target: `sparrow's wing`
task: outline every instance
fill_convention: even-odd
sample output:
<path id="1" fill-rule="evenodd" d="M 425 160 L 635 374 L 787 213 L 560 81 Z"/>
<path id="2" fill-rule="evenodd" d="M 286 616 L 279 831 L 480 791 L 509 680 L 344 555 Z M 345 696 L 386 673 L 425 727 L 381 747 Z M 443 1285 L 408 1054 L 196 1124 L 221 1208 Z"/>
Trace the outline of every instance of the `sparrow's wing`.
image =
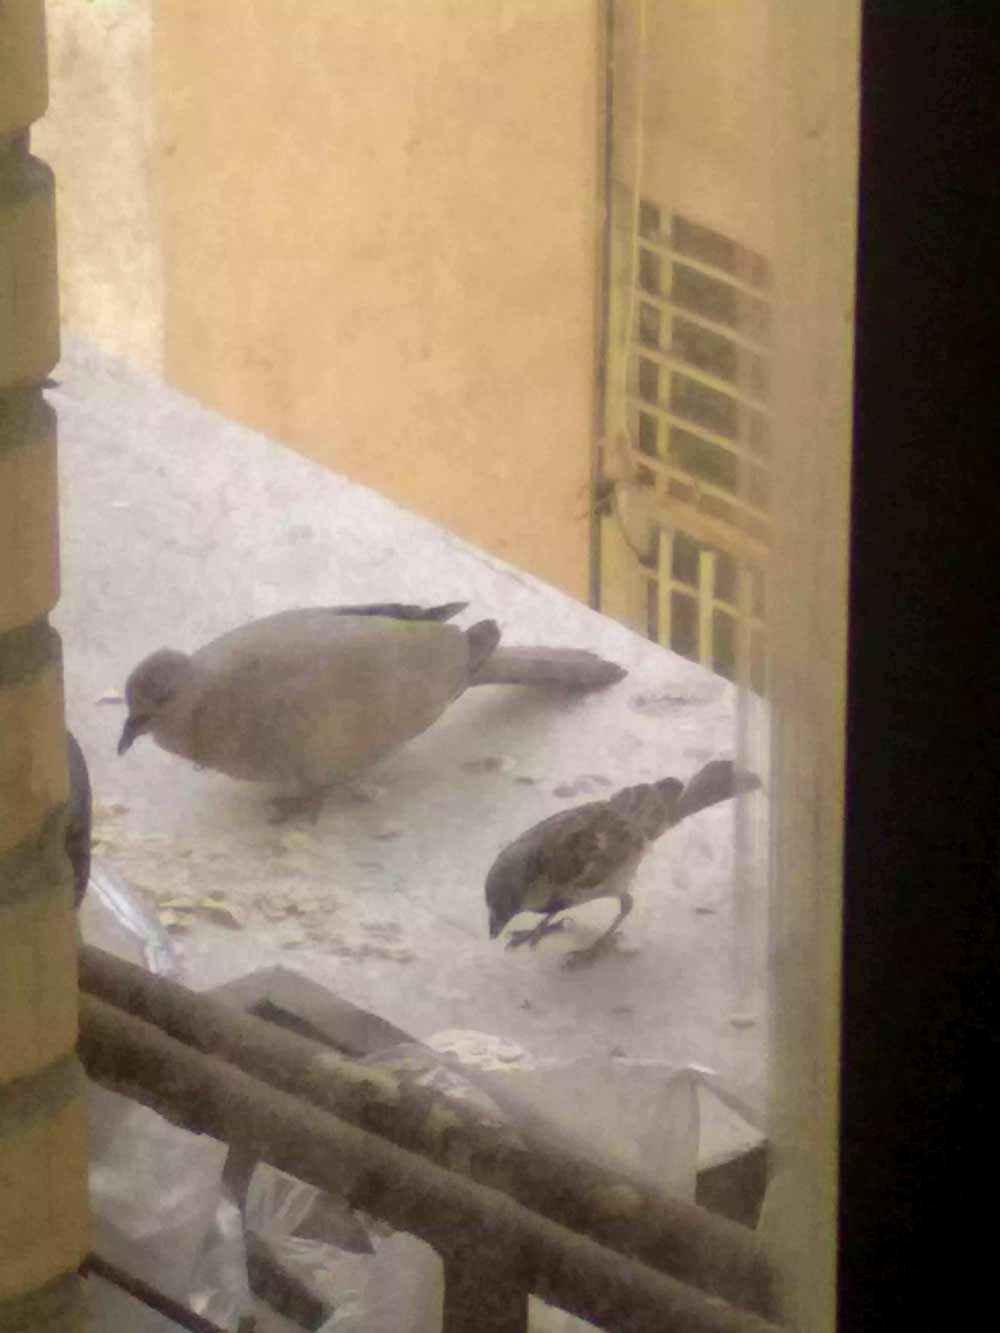
<path id="1" fill-rule="evenodd" d="M 645 840 L 639 827 L 603 802 L 580 807 L 557 816 L 546 831 L 539 845 L 539 867 L 554 887 L 573 891 L 570 896 L 578 896 L 578 891 L 598 888 L 644 850 Z"/>

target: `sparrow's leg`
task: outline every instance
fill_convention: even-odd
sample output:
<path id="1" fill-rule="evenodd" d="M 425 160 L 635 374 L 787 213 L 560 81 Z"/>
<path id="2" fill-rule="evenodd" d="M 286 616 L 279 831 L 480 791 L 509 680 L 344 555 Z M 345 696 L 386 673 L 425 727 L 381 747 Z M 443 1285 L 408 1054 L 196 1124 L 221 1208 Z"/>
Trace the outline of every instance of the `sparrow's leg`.
<path id="1" fill-rule="evenodd" d="M 554 920 L 557 914 L 556 912 L 549 912 L 537 926 L 530 930 L 520 930 L 511 932 L 506 945 L 507 949 L 515 948 L 527 943 L 533 948 L 547 934 L 562 929 L 563 925 L 562 919 Z"/>
<path id="2" fill-rule="evenodd" d="M 630 894 L 625 893 L 620 896 L 620 911 L 607 930 L 590 945 L 567 955 L 563 967 L 573 969 L 589 965 L 606 948 L 608 943 L 633 908 L 634 900 Z"/>

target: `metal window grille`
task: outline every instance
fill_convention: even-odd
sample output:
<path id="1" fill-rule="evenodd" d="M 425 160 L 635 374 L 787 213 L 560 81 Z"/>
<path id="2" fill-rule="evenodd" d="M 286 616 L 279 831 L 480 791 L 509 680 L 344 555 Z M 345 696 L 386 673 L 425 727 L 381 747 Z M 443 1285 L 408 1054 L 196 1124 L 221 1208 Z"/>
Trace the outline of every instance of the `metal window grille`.
<path id="1" fill-rule="evenodd" d="M 597 476 L 598 544 L 597 605 L 656 641 L 762 694 L 766 692 L 766 568 L 770 538 L 770 453 L 769 386 L 770 274 L 766 259 L 730 238 L 641 198 L 628 239 L 635 252 L 626 268 L 623 367 L 620 376 L 608 372 L 607 420 L 625 422 L 625 429 L 602 447 Z"/>

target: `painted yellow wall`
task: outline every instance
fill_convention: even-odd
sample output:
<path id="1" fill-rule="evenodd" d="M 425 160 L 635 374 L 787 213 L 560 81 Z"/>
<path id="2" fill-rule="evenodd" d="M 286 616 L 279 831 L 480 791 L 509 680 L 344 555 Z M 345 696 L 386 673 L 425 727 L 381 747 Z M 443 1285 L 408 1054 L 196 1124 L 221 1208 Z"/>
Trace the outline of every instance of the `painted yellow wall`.
<path id="1" fill-rule="evenodd" d="M 54 96 L 44 147 L 59 175 L 63 311 L 67 325 L 154 371 L 206 403 L 417 510 L 582 598 L 587 590 L 597 242 L 598 0 L 507 0 L 472 4 L 443 0 L 212 0 L 96 0 L 49 0 Z"/>
<path id="2" fill-rule="evenodd" d="M 45 0 L 50 90 L 49 113 L 32 129 L 32 149 L 52 165 L 56 178 L 61 320 L 64 327 L 90 338 L 105 351 L 125 357 L 154 374 L 162 373 L 163 301 L 158 217 L 153 189 L 151 147 L 154 109 L 150 84 L 151 0 Z"/>

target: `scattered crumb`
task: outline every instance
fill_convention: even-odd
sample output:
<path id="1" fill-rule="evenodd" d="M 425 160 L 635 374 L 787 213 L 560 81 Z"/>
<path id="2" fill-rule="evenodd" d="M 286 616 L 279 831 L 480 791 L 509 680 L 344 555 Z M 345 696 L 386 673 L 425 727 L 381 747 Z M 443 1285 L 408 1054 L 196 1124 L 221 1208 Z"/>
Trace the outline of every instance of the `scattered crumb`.
<path id="1" fill-rule="evenodd" d="M 272 921 L 281 921 L 294 912 L 289 904 L 273 903 L 258 898 L 257 904 L 258 908 L 266 919 Z"/>
<path id="2" fill-rule="evenodd" d="M 727 687 L 721 678 L 709 679 L 702 681 L 686 681 L 682 687 L 671 682 L 658 689 L 647 690 L 636 694 L 629 700 L 629 706 L 635 711 L 646 716 L 658 717 L 686 707 L 710 704 L 719 699 Z"/>
<path id="3" fill-rule="evenodd" d="M 582 775 L 571 781 L 562 783 L 551 790 L 553 795 L 562 798 L 567 798 L 582 795 L 590 795 L 599 794 L 600 790 L 614 785 L 612 781 L 602 775 L 589 775 Z"/>
<path id="4" fill-rule="evenodd" d="M 199 900 L 198 906 L 202 914 L 215 923 L 224 925 L 237 929 L 242 929 L 246 923 L 246 913 L 217 894 Z"/>
<path id="5" fill-rule="evenodd" d="M 299 829 L 290 828 L 280 834 L 277 840 L 278 847 L 283 851 L 298 850 L 308 850 L 313 851 L 318 849 L 320 845 L 318 840 L 314 835 Z"/>
<path id="6" fill-rule="evenodd" d="M 509 1069 L 515 1066 L 524 1069 L 535 1068 L 535 1063 L 527 1051 L 516 1042 L 474 1030 L 449 1029 L 434 1034 L 426 1043 L 433 1049 L 443 1054 L 451 1055 L 463 1063 L 483 1069 Z"/>
<path id="7" fill-rule="evenodd" d="M 95 803 L 93 811 L 93 818 L 96 823 L 103 819 L 116 817 L 128 812 L 129 806 L 120 801 L 115 801 L 108 803 Z"/>
<path id="8" fill-rule="evenodd" d="M 402 934 L 402 929 L 397 922 L 389 921 L 370 921 L 363 923 L 362 927 L 367 933 L 383 939 L 398 939 Z"/>
<path id="9" fill-rule="evenodd" d="M 122 704 L 125 702 L 123 694 L 117 690 L 107 690 L 100 695 L 95 701 L 97 705 Z"/>
<path id="10" fill-rule="evenodd" d="M 389 823 L 382 826 L 373 832 L 372 836 L 375 840 L 384 841 L 395 839 L 401 836 L 405 833 L 404 827 L 398 824 Z"/>
<path id="11" fill-rule="evenodd" d="M 168 911 L 194 913 L 198 907 L 198 901 L 192 896 L 167 896 L 158 898 L 158 906 Z"/>
<path id="12" fill-rule="evenodd" d="M 697 905 L 694 909 L 695 913 L 699 915 L 716 915 L 717 910 L 714 906 L 706 905 Z"/>
<path id="13" fill-rule="evenodd" d="M 538 779 L 534 777 L 525 775 L 514 777 L 515 782 L 521 785 L 537 785 Z"/>
<path id="14" fill-rule="evenodd" d="M 730 1022 L 732 1026 L 742 1029 L 754 1027 L 757 1023 L 756 1017 L 748 1013 L 738 1013 L 731 1016 Z"/>
<path id="15" fill-rule="evenodd" d="M 464 762 L 461 766 L 464 771 L 477 774 L 500 773 L 511 773 L 517 766 L 517 761 L 510 755 L 489 755 Z"/>
<path id="16" fill-rule="evenodd" d="M 169 910 L 164 910 L 157 913 L 158 921 L 169 931 L 188 930 L 193 923 L 193 915 L 185 913 L 180 913 Z"/>
<path id="17" fill-rule="evenodd" d="M 661 716 L 695 701 L 687 696 L 664 691 L 642 693 L 635 695 L 630 701 L 630 707 L 635 711 L 648 716 Z"/>
<path id="18" fill-rule="evenodd" d="M 348 784 L 348 792 L 355 801 L 362 803 L 373 803 L 382 799 L 385 795 L 385 788 L 372 783 L 355 781 Z"/>
<path id="19" fill-rule="evenodd" d="M 325 940 L 326 951 L 335 956 L 363 961 L 369 959 L 376 959 L 404 964 L 415 961 L 416 956 L 413 951 L 405 947 L 359 942 L 354 943 L 341 940 Z"/>

